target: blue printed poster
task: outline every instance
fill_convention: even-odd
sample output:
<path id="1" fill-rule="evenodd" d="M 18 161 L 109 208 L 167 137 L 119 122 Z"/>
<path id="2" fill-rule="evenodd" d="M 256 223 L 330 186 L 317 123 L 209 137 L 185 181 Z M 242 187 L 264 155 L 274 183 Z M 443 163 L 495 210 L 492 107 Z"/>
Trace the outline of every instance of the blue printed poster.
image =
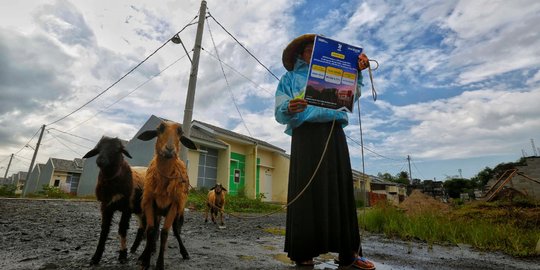
<path id="1" fill-rule="evenodd" d="M 362 48 L 357 47 L 330 39 L 325 37 L 317 36 L 315 38 L 313 51 L 309 67 L 309 74 L 304 97 L 309 104 L 351 113 L 353 111 L 354 97 L 356 93 L 358 72 L 358 57 L 362 52 Z"/>

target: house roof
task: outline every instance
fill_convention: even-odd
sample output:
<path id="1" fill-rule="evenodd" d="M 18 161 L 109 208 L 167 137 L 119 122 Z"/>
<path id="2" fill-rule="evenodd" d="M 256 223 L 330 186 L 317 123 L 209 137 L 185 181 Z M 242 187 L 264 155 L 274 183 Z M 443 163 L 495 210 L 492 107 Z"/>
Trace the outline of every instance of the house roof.
<path id="1" fill-rule="evenodd" d="M 376 176 L 371 176 L 371 183 L 374 184 L 391 185 L 398 185 L 398 183 L 390 182 L 391 181 L 386 181 Z"/>
<path id="2" fill-rule="evenodd" d="M 55 158 L 51 158 L 51 161 L 56 171 L 74 172 L 81 173 L 83 168 L 82 166 L 83 164 L 82 160 L 78 161 L 61 159 Z"/>
<path id="3" fill-rule="evenodd" d="M 208 136 L 215 137 L 216 132 L 217 134 L 231 137 L 242 140 L 247 142 L 257 144 L 281 152 L 286 152 L 282 149 L 266 142 L 258 139 L 237 133 L 226 129 L 196 120 L 193 120 L 192 123 L 193 128 L 198 126 L 200 131 Z"/>
<path id="4" fill-rule="evenodd" d="M 226 147 L 229 146 L 217 137 L 219 136 L 225 136 L 240 140 L 250 144 L 257 144 L 271 149 L 277 152 L 285 153 L 285 150 L 261 140 L 240 134 L 226 129 L 197 120 L 193 120 L 192 125 L 190 131 L 190 139 L 195 141 L 199 140 L 202 142 L 206 142 L 219 146 Z M 149 119 L 145 125 L 149 124 L 151 122 L 156 122 L 160 120 L 169 121 L 173 121 L 168 119 L 153 115 Z"/>

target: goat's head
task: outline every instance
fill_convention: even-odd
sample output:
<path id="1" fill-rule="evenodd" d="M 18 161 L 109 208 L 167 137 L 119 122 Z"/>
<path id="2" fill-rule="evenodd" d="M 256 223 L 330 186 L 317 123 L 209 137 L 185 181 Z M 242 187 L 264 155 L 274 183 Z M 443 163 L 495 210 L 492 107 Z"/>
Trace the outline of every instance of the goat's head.
<path id="1" fill-rule="evenodd" d="M 167 159 L 174 158 L 178 157 L 180 150 L 180 142 L 188 148 L 195 150 L 197 149 L 196 145 L 187 137 L 183 136 L 183 132 L 180 124 L 174 122 L 168 121 L 162 121 L 158 127 L 154 130 L 143 131 L 137 138 L 144 141 L 147 141 L 157 137 L 155 148 L 155 153 L 160 156 Z"/>
<path id="2" fill-rule="evenodd" d="M 215 190 L 213 191 L 217 194 L 221 194 L 222 191 L 228 192 L 227 191 L 222 185 L 223 184 L 216 184 L 215 186 L 210 189 L 211 190 Z"/>
<path id="3" fill-rule="evenodd" d="M 112 138 L 104 136 L 101 139 L 95 147 L 83 156 L 83 158 L 87 158 L 92 157 L 98 155 L 96 162 L 97 166 L 101 169 L 112 168 L 119 166 L 123 160 L 123 154 L 130 158 L 132 158 L 128 151 L 124 147 L 120 139 L 116 138 Z"/>

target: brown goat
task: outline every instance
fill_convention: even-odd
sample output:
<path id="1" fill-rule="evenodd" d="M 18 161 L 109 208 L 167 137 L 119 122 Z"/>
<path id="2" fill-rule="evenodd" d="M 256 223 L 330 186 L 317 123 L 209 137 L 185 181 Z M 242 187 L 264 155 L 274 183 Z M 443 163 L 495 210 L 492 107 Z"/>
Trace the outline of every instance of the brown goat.
<path id="1" fill-rule="evenodd" d="M 205 213 L 205 222 L 208 222 L 208 212 L 210 212 L 212 222 L 215 224 L 216 222 L 215 218 L 219 215 L 220 217 L 220 225 L 223 226 L 224 224 L 223 220 L 223 216 L 225 201 L 225 196 L 227 191 L 221 184 L 217 184 L 208 192 L 207 201 L 207 207 Z"/>
<path id="2" fill-rule="evenodd" d="M 179 159 L 180 147 L 180 142 L 187 147 L 191 149 L 197 149 L 194 143 L 188 138 L 183 136 L 181 125 L 177 123 L 168 121 L 163 121 L 156 129 L 143 132 L 138 137 L 139 140 L 147 141 L 157 137 L 154 156 L 149 165 L 147 170 L 142 201 L 141 205 L 146 218 L 146 230 L 147 240 L 145 248 L 138 260 L 145 270 L 149 267 L 150 263 L 151 255 L 154 249 L 153 244 L 155 242 L 161 216 L 165 217 L 160 236 L 161 240 L 159 253 L 156 265 L 156 269 L 164 269 L 164 252 L 166 245 L 169 231 L 172 225 L 174 234 L 179 243 L 181 253 L 184 259 L 189 259 L 189 255 L 182 242 L 180 235 L 181 226 L 183 225 L 184 216 L 184 208 L 187 201 L 187 197 L 189 188 L 189 181 L 186 167 L 183 161 Z"/>
<path id="3" fill-rule="evenodd" d="M 90 263 L 92 265 L 98 264 L 101 259 L 109 232 L 114 212 L 118 211 L 122 212 L 119 225 L 120 244 L 119 261 L 124 264 L 127 260 L 127 243 L 126 236 L 132 212 L 139 216 L 139 227 L 136 238 L 131 248 L 131 252 L 134 253 L 139 245 L 144 233 L 144 225 L 142 222 L 141 202 L 145 170 L 131 168 L 122 156 L 132 157 L 118 138 L 110 138 L 104 136 L 98 143 L 95 148 L 89 151 L 83 158 L 89 158 L 97 155 L 96 163 L 100 170 L 95 191 L 96 197 L 101 204 L 101 213 L 102 217 L 101 226 L 101 230 L 98 245 Z"/>

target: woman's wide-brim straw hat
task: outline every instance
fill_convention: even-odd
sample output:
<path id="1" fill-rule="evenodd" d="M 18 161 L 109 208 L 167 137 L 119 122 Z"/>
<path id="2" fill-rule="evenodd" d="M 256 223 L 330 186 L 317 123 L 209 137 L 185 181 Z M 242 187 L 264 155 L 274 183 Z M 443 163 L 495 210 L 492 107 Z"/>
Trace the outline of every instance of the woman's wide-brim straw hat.
<path id="1" fill-rule="evenodd" d="M 282 56 L 282 60 L 284 67 L 289 71 L 293 71 L 295 63 L 298 55 L 306 44 L 313 43 L 315 38 L 316 34 L 304 34 L 299 36 L 290 42 L 284 50 Z"/>

